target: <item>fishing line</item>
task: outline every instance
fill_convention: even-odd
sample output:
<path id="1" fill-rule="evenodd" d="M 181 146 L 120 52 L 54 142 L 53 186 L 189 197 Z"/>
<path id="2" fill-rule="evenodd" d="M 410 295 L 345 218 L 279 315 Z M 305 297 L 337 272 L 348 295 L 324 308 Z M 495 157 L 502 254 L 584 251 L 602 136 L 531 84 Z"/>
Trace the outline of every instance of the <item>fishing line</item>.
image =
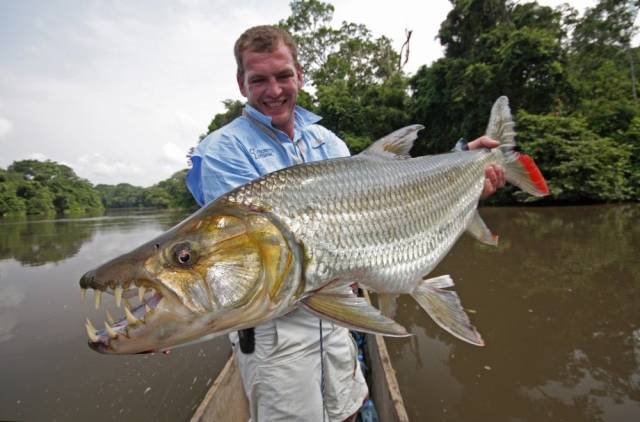
<path id="1" fill-rule="evenodd" d="M 322 319 L 319 319 L 320 341 L 320 354 L 321 376 L 321 386 L 322 408 L 323 422 L 325 421 L 325 411 L 326 407 L 325 398 L 325 375 L 324 370 L 323 347 L 323 336 Z"/>

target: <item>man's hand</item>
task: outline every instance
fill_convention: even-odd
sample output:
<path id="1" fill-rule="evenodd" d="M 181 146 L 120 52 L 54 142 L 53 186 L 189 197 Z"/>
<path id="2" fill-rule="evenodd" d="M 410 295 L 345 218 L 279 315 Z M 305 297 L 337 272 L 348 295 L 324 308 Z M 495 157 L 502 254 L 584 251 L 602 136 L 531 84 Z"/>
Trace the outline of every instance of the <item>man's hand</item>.
<path id="1" fill-rule="evenodd" d="M 505 179 L 503 167 L 496 165 L 490 165 L 485 168 L 485 178 L 484 187 L 480 199 L 485 199 L 489 197 L 499 189 L 505 185 Z M 501 144 L 497 141 L 486 136 L 483 136 L 468 143 L 468 148 L 471 150 L 481 148 L 486 148 L 493 149 Z"/>

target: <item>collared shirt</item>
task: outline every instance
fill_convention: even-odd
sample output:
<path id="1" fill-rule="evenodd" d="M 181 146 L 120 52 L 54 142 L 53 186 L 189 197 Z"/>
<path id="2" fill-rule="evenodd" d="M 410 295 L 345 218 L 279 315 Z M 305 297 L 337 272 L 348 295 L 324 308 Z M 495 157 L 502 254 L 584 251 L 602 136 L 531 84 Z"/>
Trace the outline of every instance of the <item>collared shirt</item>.
<path id="1" fill-rule="evenodd" d="M 300 163 L 349 156 L 349 151 L 345 143 L 329 130 L 317 124 L 321 117 L 298 106 L 294 109 L 294 138 L 290 139 L 284 132 L 272 126 L 270 118 L 247 104 L 241 117 L 208 135 L 195 149 L 191 158 L 193 165 L 186 178 L 187 186 L 199 204 L 204 205 L 233 189 L 258 177 Z"/>

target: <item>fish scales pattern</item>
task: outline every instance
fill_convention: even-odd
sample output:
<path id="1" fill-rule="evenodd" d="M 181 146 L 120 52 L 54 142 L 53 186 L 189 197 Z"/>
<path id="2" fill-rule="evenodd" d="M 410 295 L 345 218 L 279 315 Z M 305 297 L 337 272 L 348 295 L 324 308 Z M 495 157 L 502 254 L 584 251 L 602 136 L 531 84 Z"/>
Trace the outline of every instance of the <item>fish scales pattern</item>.
<path id="1" fill-rule="evenodd" d="M 476 208 L 484 181 L 484 167 L 491 162 L 501 162 L 502 152 L 473 151 L 462 153 L 406 159 L 375 160 L 362 155 L 349 158 L 310 163 L 272 173 L 229 194 L 227 200 L 253 207 L 260 207 L 269 210 L 285 224 L 304 247 L 306 290 L 314 290 L 335 279 L 351 282 L 359 282 L 377 291 L 407 293 L 412 291 L 417 280 L 430 272 L 452 246 L 466 227 Z"/>

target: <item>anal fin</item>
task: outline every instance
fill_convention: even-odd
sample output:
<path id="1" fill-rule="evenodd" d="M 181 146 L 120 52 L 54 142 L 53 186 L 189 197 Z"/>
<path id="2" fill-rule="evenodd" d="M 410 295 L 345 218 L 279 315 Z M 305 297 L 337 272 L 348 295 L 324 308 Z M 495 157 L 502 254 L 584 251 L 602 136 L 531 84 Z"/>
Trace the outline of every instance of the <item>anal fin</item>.
<path id="1" fill-rule="evenodd" d="M 453 281 L 448 274 L 438 277 L 425 280 L 421 280 L 414 290 L 412 295 L 419 304 L 438 325 L 459 339 L 478 346 L 484 346 L 484 341 L 471 322 L 463 308 L 457 293 L 445 289 L 454 285 Z"/>
<path id="2" fill-rule="evenodd" d="M 479 214 L 478 210 L 475 210 L 469 225 L 467 228 L 467 232 L 482 243 L 493 246 L 497 246 L 498 242 L 498 235 L 493 234 L 490 229 L 486 225 Z"/>
<path id="3" fill-rule="evenodd" d="M 321 318 L 331 320 L 338 324 L 354 330 L 389 336 L 402 337 L 410 335 L 405 328 L 390 318 L 383 315 L 379 310 L 375 308 L 364 298 L 351 293 L 341 294 L 321 291 L 302 300 L 302 305 L 308 310 Z"/>

